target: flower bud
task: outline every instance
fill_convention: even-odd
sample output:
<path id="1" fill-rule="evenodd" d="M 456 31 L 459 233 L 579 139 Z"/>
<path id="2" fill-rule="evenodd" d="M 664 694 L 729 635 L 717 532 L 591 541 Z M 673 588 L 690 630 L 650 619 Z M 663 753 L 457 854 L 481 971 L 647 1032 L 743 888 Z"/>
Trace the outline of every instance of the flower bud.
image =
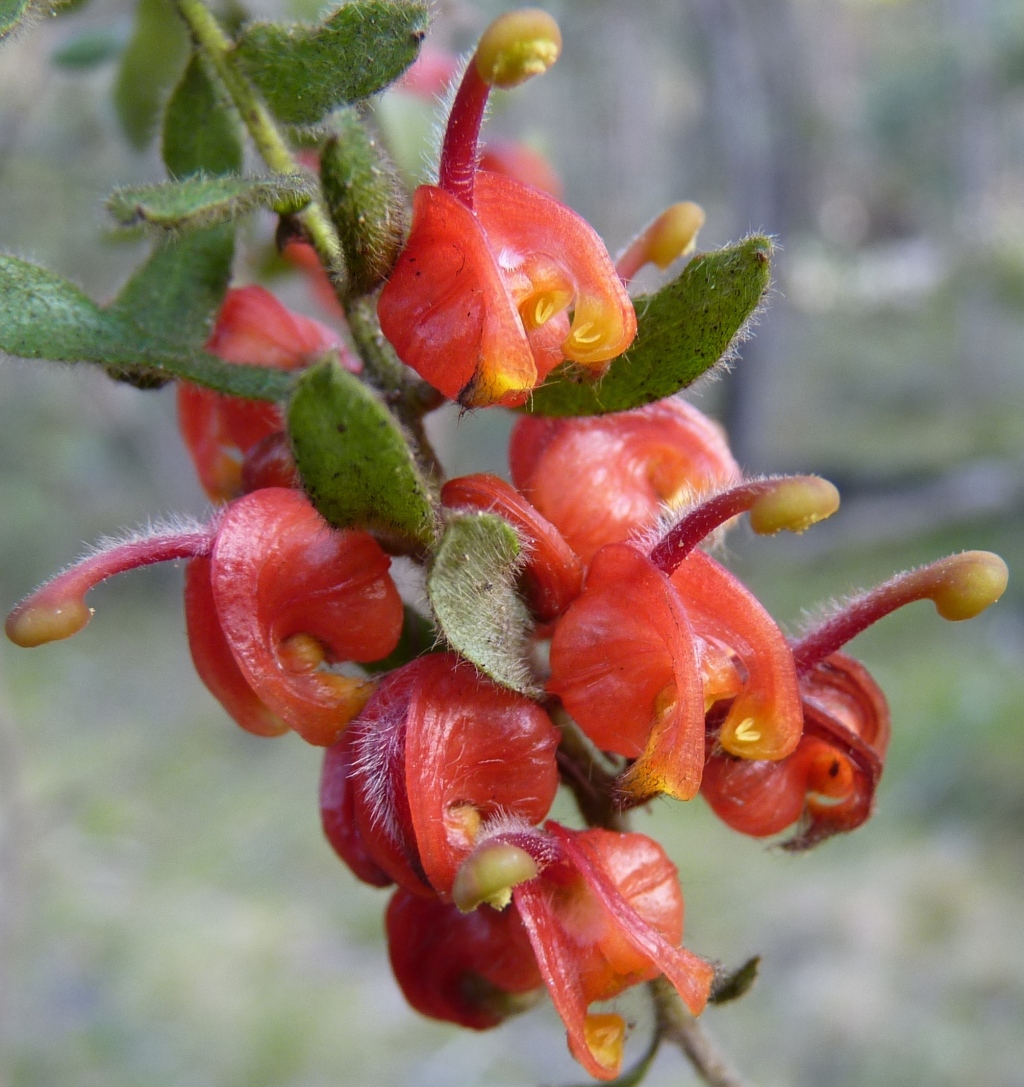
<path id="1" fill-rule="evenodd" d="M 628 283 L 645 264 L 652 263 L 663 270 L 677 259 L 695 250 L 697 234 L 705 222 L 705 213 L 699 205 L 691 202 L 682 202 L 670 206 L 646 227 L 616 261 L 616 269 L 624 283 Z"/>

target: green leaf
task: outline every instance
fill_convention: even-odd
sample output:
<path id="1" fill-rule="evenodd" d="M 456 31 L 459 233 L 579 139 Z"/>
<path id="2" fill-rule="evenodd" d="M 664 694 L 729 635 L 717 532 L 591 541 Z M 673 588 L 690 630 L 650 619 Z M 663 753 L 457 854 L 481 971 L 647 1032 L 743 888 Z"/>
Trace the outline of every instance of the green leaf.
<path id="1" fill-rule="evenodd" d="M 32 5 L 30 0 L 0 0 L 0 40 L 4 39 L 20 25 L 29 14 Z"/>
<path id="2" fill-rule="evenodd" d="M 170 0 L 139 0 L 133 34 L 123 54 L 114 90 L 114 105 L 120 123 L 131 145 L 139 152 L 147 147 L 154 132 L 163 98 L 178 76 L 185 62 L 189 48 L 188 35 Z"/>
<path id="3" fill-rule="evenodd" d="M 394 81 L 415 59 L 428 25 L 427 5 L 419 0 L 350 0 L 317 24 L 294 24 L 254 23 L 245 28 L 234 53 L 244 74 L 256 85 L 274 114 L 283 122 L 301 125 L 316 124 L 335 107 L 370 97 Z"/>
<path id="4" fill-rule="evenodd" d="M 229 283 L 234 245 L 233 227 L 225 225 L 156 245 L 148 261 L 131 276 L 107 310 L 108 314 L 144 330 L 145 340 L 157 347 L 164 345 L 201 349 L 208 338 Z"/>
<path id="5" fill-rule="evenodd" d="M 759 955 L 751 958 L 734 970 L 729 971 L 717 966 L 711 992 L 708 999 L 708 1003 L 719 1005 L 735 1001 L 747 993 L 754 983 L 758 975 L 761 959 Z"/>
<path id="6" fill-rule="evenodd" d="M 55 66 L 72 71 L 86 71 L 97 67 L 117 57 L 125 46 L 125 35 L 113 30 L 102 29 L 84 32 L 66 42 L 51 54 L 51 61 Z"/>
<path id="7" fill-rule="evenodd" d="M 127 227 L 147 225 L 170 231 L 193 230 L 228 222 L 261 207 L 269 208 L 280 214 L 292 214 L 307 206 L 315 191 L 315 180 L 305 175 L 278 175 L 267 177 L 209 176 L 197 174 L 184 180 L 118 190 L 107 200 L 107 208 L 120 225 Z"/>
<path id="8" fill-rule="evenodd" d="M 396 543 L 430 548 L 435 540 L 435 515 L 428 489 L 407 442 L 389 410 L 365 384 L 331 359 L 307 369 L 299 379 L 288 412 L 288 426 L 301 478 L 314 505 L 330 524 L 340 527 L 368 528 Z"/>
<path id="9" fill-rule="evenodd" d="M 181 377 L 233 395 L 262 400 L 283 400 L 290 390 L 292 378 L 284 372 L 258 367 L 232 365 L 189 345 L 199 341 L 204 305 L 198 301 L 178 309 L 182 325 L 174 328 L 174 305 L 159 306 L 154 296 L 161 271 L 173 265 L 167 254 L 158 251 L 109 309 L 101 308 L 70 282 L 45 269 L 11 256 L 0 255 L 0 350 L 24 358 L 96 363 L 120 373 L 138 373 L 141 367 L 157 376 Z M 197 296 L 208 296 L 209 278 L 196 284 Z M 180 303 L 189 301 L 181 280 L 174 294 Z M 149 311 L 135 308 L 135 302 L 148 300 L 153 304 Z M 141 325 L 143 314 L 155 323 L 148 328 Z"/>
<path id="10" fill-rule="evenodd" d="M 335 121 L 336 133 L 326 143 L 321 154 L 320 171 L 324 194 L 342 245 L 347 273 L 347 288 L 351 296 L 367 294 L 376 289 L 390 273 L 404 242 L 406 230 L 405 198 L 393 166 L 366 127 L 355 109 L 347 109 L 338 114 Z"/>
<path id="11" fill-rule="evenodd" d="M 454 516 L 446 528 L 427 580 L 428 597 L 443 633 L 451 646 L 497 683 L 524 694 L 536 696 L 538 692 L 527 667 L 528 636 L 533 626 L 528 610 L 516 590 L 516 581 L 523 559 L 520 543 L 514 528 L 500 516 L 487 513 L 467 513 Z"/>
<path id="12" fill-rule="evenodd" d="M 765 236 L 751 236 L 735 246 L 695 256 L 678 277 L 653 295 L 637 299 L 638 334 L 632 346 L 612 363 L 606 375 L 596 383 L 573 378 L 574 368 L 564 363 L 535 391 L 525 410 L 536 414 L 552 416 L 596 415 L 632 409 L 669 396 L 691 384 L 732 350 L 764 296 L 770 281 L 772 242 Z"/>
<path id="13" fill-rule="evenodd" d="M 173 92 L 164 113 L 162 137 L 162 157 L 171 176 L 180 179 L 200 172 L 216 176 L 241 173 L 243 164 L 243 148 L 240 122 L 234 109 L 225 99 L 217 84 L 209 77 L 204 62 L 198 53 L 193 53 L 182 77 Z"/>

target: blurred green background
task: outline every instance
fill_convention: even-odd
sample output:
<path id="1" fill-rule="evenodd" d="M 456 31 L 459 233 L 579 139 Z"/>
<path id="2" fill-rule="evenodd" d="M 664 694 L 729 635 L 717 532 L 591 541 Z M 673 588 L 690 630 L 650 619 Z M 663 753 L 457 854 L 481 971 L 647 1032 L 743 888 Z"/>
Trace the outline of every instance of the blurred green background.
<path id="1" fill-rule="evenodd" d="M 1012 0 L 567 0 L 549 6 L 562 22 L 566 52 L 552 73 L 497 103 L 490 131 L 529 140 L 548 154 L 566 180 L 566 199 L 596 225 L 613 251 L 668 202 L 688 197 L 707 207 L 704 248 L 765 228 L 782 241 L 771 304 L 731 375 L 697 389 L 695 403 L 728 421 L 740 460 L 749 471 L 816 470 L 841 484 L 844 509 L 802 540 L 756 541 L 741 529 L 729 540 L 732 564 L 785 624 L 818 602 L 958 548 L 994 548 L 1019 572 L 1024 561 L 1024 7 Z M 259 741 L 232 725 L 193 675 L 183 634 L 180 569 L 140 570 L 94 592 L 95 622 L 74 641 L 29 652 L 0 645 L 0 1082 L 13 1087 L 206 1087 L 435 1087 L 579 1082 L 549 1005 L 481 1036 L 422 1020 L 406 1007 L 388 972 L 380 927 L 386 894 L 356 884 L 320 837 L 316 800 L 320 755 L 293 737 Z M 719 827 L 701 804 L 658 803 L 636 822 L 665 841 L 684 881 L 689 946 L 731 964 L 761 952 L 764 975 L 743 1002 L 708 1014 L 707 1023 L 751 1080 L 763 1087 L 1023 1087 L 1024 1068 L 1024 597 L 1018 575 L 1001 604 L 967 627 L 945 624 L 924 604 L 893 617 L 855 644 L 893 703 L 894 738 L 875 818 L 856 834 L 796 859 Z M 175 511 L 202 515 L 206 507 L 175 433 L 172 392 L 141 393 L 86 369 L 5 360 L 0 368 L 0 595 L 5 609 L 95 538 Z M 119 0 L 94 0 L 86 8 L 27 30 L 0 49 L 0 246 L 72 277 L 97 298 L 109 297 L 146 247 L 111 233 L 101 200 L 116 185 L 159 177 L 156 151 L 131 152 L 120 135 L 110 96 L 133 8 Z M 439 446 L 451 470 L 503 470 L 507 419 L 493 413 L 438 421 Z M 379 111 L 402 164 L 416 171 L 429 144 L 430 107 L 392 94 Z M 438 3 L 434 39 L 463 49 L 499 6 Z M 247 225 L 238 282 L 254 279 L 273 227 L 264 219 Z M 680 1054 L 665 1050 L 649 1078 L 652 1087 L 691 1082 Z M 299 280 L 273 283 L 288 303 L 314 313 Z M 648 1015 L 638 999 L 625 1004 L 641 1049 Z M 295 0 L 290 15 L 313 15 L 316 0 Z"/>

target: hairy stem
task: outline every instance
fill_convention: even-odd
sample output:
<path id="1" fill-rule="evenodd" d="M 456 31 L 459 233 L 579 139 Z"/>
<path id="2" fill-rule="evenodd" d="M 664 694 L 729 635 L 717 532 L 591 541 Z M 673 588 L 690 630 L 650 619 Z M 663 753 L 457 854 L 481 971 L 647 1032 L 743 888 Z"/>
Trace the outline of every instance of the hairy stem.
<path id="1" fill-rule="evenodd" d="M 231 56 L 233 45 L 202 0 L 175 0 L 179 12 L 189 28 L 198 48 L 203 52 L 230 96 L 263 159 L 272 171 L 282 174 L 296 174 L 304 172 L 277 127 L 269 111 L 246 78 L 238 71 Z M 336 286 L 342 282 L 345 275 L 341 244 L 333 224 L 320 198 L 316 197 L 296 217 Z"/>
<path id="2" fill-rule="evenodd" d="M 749 1083 L 734 1070 L 696 1018 L 692 1016 L 683 1004 L 678 994 L 666 978 L 660 977 L 649 983 L 656 1010 L 657 1020 L 656 1029 L 662 1039 L 678 1046 L 691 1063 L 702 1080 L 711 1087 L 750 1087 Z"/>
<path id="3" fill-rule="evenodd" d="M 398 359 L 380 331 L 372 298 L 348 298 L 343 252 L 340 238 L 319 192 L 306 207 L 292 216 L 318 255 L 345 310 L 353 340 L 364 361 L 364 373 L 369 383 L 379 390 L 418 445 L 424 466 L 441 479 L 440 465 L 425 436 L 421 417 L 441 404 L 440 395 L 413 376 Z M 293 175 L 304 172 L 272 116 L 249 81 L 236 67 L 232 53 L 233 44 L 202 0 L 175 0 L 179 13 L 186 22 L 197 45 L 209 61 L 237 109 L 260 155 L 273 172 Z"/>

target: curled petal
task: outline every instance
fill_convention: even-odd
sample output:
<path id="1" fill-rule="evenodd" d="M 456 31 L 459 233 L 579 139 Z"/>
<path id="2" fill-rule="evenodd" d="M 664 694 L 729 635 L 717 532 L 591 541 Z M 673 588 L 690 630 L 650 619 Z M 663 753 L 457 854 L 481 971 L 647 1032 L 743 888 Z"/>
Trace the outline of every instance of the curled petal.
<path id="1" fill-rule="evenodd" d="M 389 951 L 393 972 L 408 1002 L 421 1014 L 477 1030 L 486 1030 L 534 1003 L 543 983 L 527 934 L 517 911 L 482 908 L 466 915 L 440 900 L 415 896 L 399 888 L 391 899 L 386 918 Z"/>
<path id="2" fill-rule="evenodd" d="M 422 186 L 414 192 L 412 228 L 408 242 L 380 296 L 378 311 L 382 330 L 402 360 L 445 395 L 470 407 L 498 403 L 511 405 L 522 403 L 537 380 L 536 367 L 523 325 L 480 222 L 464 204 L 441 188 Z"/>
<path id="3" fill-rule="evenodd" d="M 249 732 L 263 736 L 277 736 L 289 731 L 289 725 L 278 717 L 257 695 L 241 671 L 222 629 L 215 602 L 210 577 L 211 563 L 208 557 L 198 557 L 187 565 L 185 580 L 185 607 L 186 625 L 191 656 L 198 675 L 205 685 L 238 724 Z"/>
<path id="4" fill-rule="evenodd" d="M 683 901 L 676 870 L 658 844 L 640 834 L 620 834 L 598 829 L 576 832 L 549 822 L 545 827 L 559 845 L 562 856 L 533 880 L 515 887 L 514 900 L 528 932 L 541 973 L 567 1029 L 570 1049 L 591 1075 L 610 1080 L 619 1072 L 621 1037 L 611 1024 L 598 1022 L 587 1010 L 593 1001 L 609 999 L 633 985 L 665 973 L 695 1015 L 704 1007 L 714 972 L 710 965 L 678 946 L 683 932 Z"/>
<path id="5" fill-rule="evenodd" d="M 535 824 L 546 815 L 557 791 L 558 779 L 555 755 L 559 736 L 545 713 L 534 703 L 488 681 L 454 654 L 434 654 L 423 657 L 386 676 L 352 728 L 354 749 L 352 775 L 353 803 L 360 834 L 375 864 L 413 894 L 436 893 L 449 900 L 459 866 L 472 851 L 483 825 L 497 817 Z"/>
<path id="6" fill-rule="evenodd" d="M 544 622 L 557 618 L 579 594 L 582 587 L 583 571 L 579 560 L 554 526 L 549 522 L 512 487 L 497 477 L 484 474 L 478 474 L 450 479 L 441 490 L 442 503 L 450 508 L 465 508 L 497 513 L 514 525 L 525 544 L 526 560 L 521 578 L 524 592 L 535 615 Z"/>
<path id="7" fill-rule="evenodd" d="M 403 605 L 388 572 L 391 562 L 368 533 L 331 530 L 301 492 L 268 487 L 238 500 L 227 509 L 212 553 L 211 584 L 222 627 L 241 671 L 258 696 L 307 741 L 325 746 L 334 742 L 352 717 L 362 708 L 373 687 L 369 682 L 321 670 L 320 665 L 349 661 L 373 661 L 389 655 L 397 643 L 403 623 Z"/>
<path id="8" fill-rule="evenodd" d="M 599 373 L 605 369 L 605 363 L 623 353 L 637 334 L 635 309 L 598 234 L 580 216 L 546 194 L 507 177 L 479 170 L 475 180 L 475 210 L 493 249 L 512 268 L 517 261 L 540 255 L 564 269 L 573 290 L 571 328 L 562 346 L 564 356 Z"/>
<path id="9" fill-rule="evenodd" d="M 586 563 L 604 544 L 625 541 L 630 535 L 649 526 L 664 505 L 684 505 L 704 491 L 735 483 L 741 476 L 719 425 L 682 400 L 671 398 L 633 411 L 592 418 L 560 419 L 526 416 L 516 422 L 510 442 L 510 466 L 515 485 L 561 533 Z"/>
<path id="10" fill-rule="evenodd" d="M 732 703 L 717 740 L 726 751 L 744 758 L 778 760 L 795 751 L 802 729 L 800 696 L 792 653 L 781 631 L 756 598 L 731 574 L 704 552 L 694 550 L 684 559 L 670 578 L 695 631 L 701 636 L 714 638 L 726 645 L 739 660 L 747 674 L 741 691 Z"/>
<path id="11" fill-rule="evenodd" d="M 704 760 L 704 701 L 696 645 L 688 619 L 668 579 L 642 554 L 626 544 L 611 544 L 596 553 L 583 592 L 558 623 L 552 641 L 550 690 L 561 698 L 569 713 L 600 749 L 637 759 L 619 784 L 622 791 L 637 802 L 661 792 L 686 800 L 697 794 Z"/>
<path id="12" fill-rule="evenodd" d="M 407 793 L 421 864 L 432 886 L 443 896 L 449 896 L 460 864 L 471 851 L 482 824 L 496 817 L 517 817 L 531 824 L 538 823 L 549 811 L 559 784 L 555 760 L 559 736 L 544 711 L 530 700 L 493 684 L 452 654 L 425 657 L 419 663 L 421 680 L 410 701 L 406 728 L 405 769 Z"/>
<path id="13" fill-rule="evenodd" d="M 862 665 L 841 654 L 834 654 L 801 678 L 805 731 L 794 754 L 775 762 L 739 759 L 720 752 L 709 758 L 700 791 L 717 815 L 736 831 L 758 837 L 773 835 L 800 821 L 798 832 L 784 846 L 791 851 L 805 850 L 838 833 L 853 830 L 869 817 L 882 768 L 889 731 L 889 714 L 883 695 Z"/>

